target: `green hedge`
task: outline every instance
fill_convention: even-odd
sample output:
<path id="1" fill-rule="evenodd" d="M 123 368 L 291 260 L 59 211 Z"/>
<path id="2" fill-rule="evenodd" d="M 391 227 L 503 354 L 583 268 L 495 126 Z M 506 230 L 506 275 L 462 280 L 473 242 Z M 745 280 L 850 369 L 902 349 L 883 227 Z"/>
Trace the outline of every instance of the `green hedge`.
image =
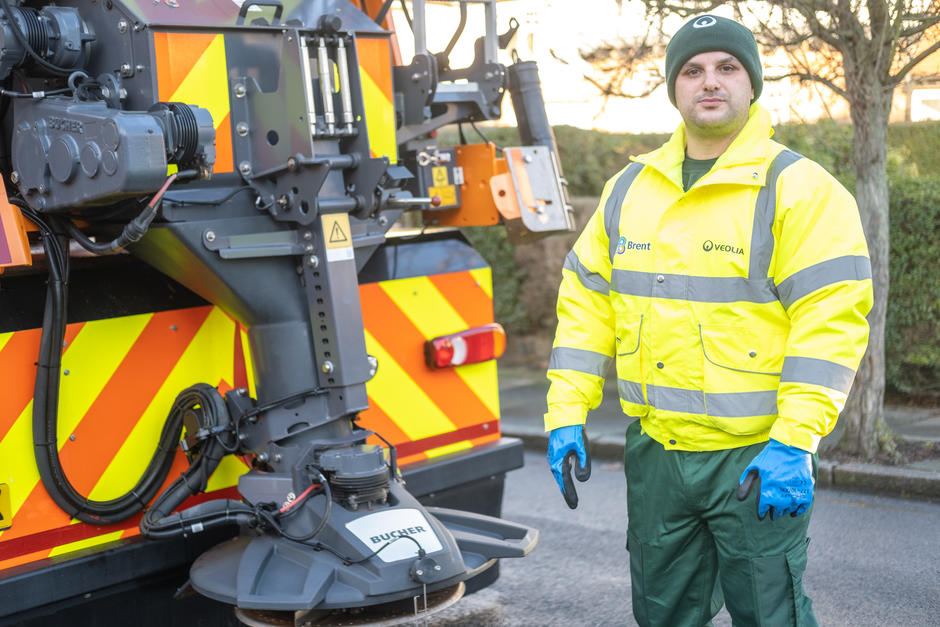
<path id="1" fill-rule="evenodd" d="M 889 389 L 908 395 L 940 397 L 940 272 L 936 269 L 940 256 L 940 161 L 940 122 L 890 125 L 888 135 L 888 161 L 891 195 L 891 287 L 886 330 L 887 382 Z M 553 300 L 547 297 L 525 298 L 534 291 L 544 294 L 557 286 L 558 276 L 545 270 L 546 260 L 558 257 L 557 245 L 550 248 L 544 243 L 534 244 L 537 253 L 514 251 L 501 229 L 469 230 L 468 236 L 494 268 L 496 317 L 513 333 L 548 332 L 553 323 Z M 598 196 L 606 179 L 624 166 L 630 155 L 650 151 L 668 138 L 668 134 L 612 134 L 561 126 L 554 129 L 571 196 Z M 790 124 L 777 127 L 775 139 L 823 165 L 850 189 L 854 189 L 851 126 L 827 122 L 812 125 Z M 499 146 L 519 144 L 515 128 L 483 128 L 483 132 Z M 468 142 L 479 141 L 474 130 L 464 127 Z M 442 144 L 455 143 L 456 133 L 441 136 Z"/>
<path id="2" fill-rule="evenodd" d="M 940 176 L 927 178 L 895 178 L 890 183 L 891 204 L 890 235 L 890 286 L 886 326 L 886 356 L 887 382 L 890 390 L 914 396 L 940 398 L 940 272 L 938 266 L 940 255 Z"/>
<path id="3" fill-rule="evenodd" d="M 557 126 L 554 130 L 564 172 L 569 184 L 569 193 L 574 196 L 598 195 L 607 179 L 627 164 L 629 156 L 650 151 L 662 144 L 670 135 L 665 133 L 621 134 L 586 130 L 568 126 Z M 785 124 L 776 127 L 774 138 L 794 150 L 817 161 L 850 189 L 854 189 L 852 126 L 825 121 L 811 125 Z M 933 122 L 891 124 L 888 131 L 888 159 L 889 175 L 915 177 L 940 176 L 940 123 Z M 517 130 L 512 127 L 480 127 L 485 136 L 500 146 L 519 145 Z M 449 130 L 440 134 L 441 144 L 450 145 L 458 142 L 457 133 Z M 483 141 L 471 127 L 464 127 L 467 142 Z"/>

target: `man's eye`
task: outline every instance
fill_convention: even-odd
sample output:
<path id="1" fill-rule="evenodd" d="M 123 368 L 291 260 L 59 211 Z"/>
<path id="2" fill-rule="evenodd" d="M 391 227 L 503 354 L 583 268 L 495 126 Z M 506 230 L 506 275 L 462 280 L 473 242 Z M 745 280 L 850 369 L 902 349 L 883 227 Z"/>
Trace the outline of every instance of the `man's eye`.
<path id="1" fill-rule="evenodd" d="M 693 76 L 699 73 L 699 72 L 698 68 L 690 68 L 686 69 L 685 74 L 688 76 Z"/>

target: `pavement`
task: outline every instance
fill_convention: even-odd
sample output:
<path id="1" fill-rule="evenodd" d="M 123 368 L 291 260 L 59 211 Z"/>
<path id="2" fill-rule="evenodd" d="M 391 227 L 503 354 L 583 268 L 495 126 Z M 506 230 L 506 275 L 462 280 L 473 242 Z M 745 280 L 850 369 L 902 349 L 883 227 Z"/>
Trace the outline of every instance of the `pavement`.
<path id="1" fill-rule="evenodd" d="M 819 465 L 818 485 L 898 496 L 940 501 L 940 456 L 903 465 L 840 462 L 828 459 L 823 455 Z M 548 386 L 544 371 L 524 368 L 500 366 L 499 373 L 501 428 L 504 435 L 521 438 L 528 449 L 544 452 L 547 448 L 548 437 L 543 426 L 542 417 L 546 409 L 545 396 Z M 601 405 L 588 414 L 587 427 L 592 456 L 601 459 L 623 460 L 624 433 L 629 422 L 620 410 L 615 383 L 608 380 Z M 891 405 L 885 408 L 885 422 L 901 439 L 940 447 L 940 408 L 922 408 Z"/>

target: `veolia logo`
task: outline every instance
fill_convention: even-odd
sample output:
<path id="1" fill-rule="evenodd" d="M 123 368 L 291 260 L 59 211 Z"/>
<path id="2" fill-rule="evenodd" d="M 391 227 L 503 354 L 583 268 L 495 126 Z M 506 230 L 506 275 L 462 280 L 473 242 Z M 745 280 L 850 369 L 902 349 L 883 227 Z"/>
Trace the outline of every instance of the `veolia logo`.
<path id="1" fill-rule="evenodd" d="M 692 24 L 693 28 L 706 28 L 714 25 L 718 22 L 714 17 L 709 15 L 705 15 L 695 20 Z"/>
<path id="2" fill-rule="evenodd" d="M 728 244 L 721 244 L 723 243 L 715 244 L 712 240 L 707 240 L 703 243 L 702 247 L 704 251 L 708 252 L 712 251 L 729 253 L 743 255 L 744 253 L 743 249 L 744 248 Z"/>

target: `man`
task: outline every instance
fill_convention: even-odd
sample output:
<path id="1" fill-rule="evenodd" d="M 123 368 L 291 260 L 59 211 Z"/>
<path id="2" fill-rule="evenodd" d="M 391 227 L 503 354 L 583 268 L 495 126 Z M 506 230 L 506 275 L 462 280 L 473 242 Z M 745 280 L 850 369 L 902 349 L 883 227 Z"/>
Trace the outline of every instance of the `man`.
<path id="1" fill-rule="evenodd" d="M 817 624 L 802 585 L 818 443 L 834 427 L 869 339 L 866 316 L 872 305 L 871 269 L 857 208 L 852 196 L 818 165 L 772 141 L 769 115 L 757 102 L 763 84 L 756 42 L 747 28 L 725 18 L 705 14 L 682 26 L 666 49 L 666 77 L 669 95 L 684 121 L 669 141 L 656 151 L 637 157 L 606 184 L 599 206 L 566 259 L 558 301 L 558 326 L 548 376 L 551 382 L 545 424 L 550 434 L 548 459 L 560 488 L 573 508 L 577 501 L 570 475 L 571 458 L 588 463 L 582 432 L 587 412 L 600 403 L 605 371 L 615 361 L 622 410 L 634 420 L 627 429 L 624 466 L 628 487 L 628 532 L 634 615 L 640 625 L 704 625 L 726 604 L 736 625 Z"/>

